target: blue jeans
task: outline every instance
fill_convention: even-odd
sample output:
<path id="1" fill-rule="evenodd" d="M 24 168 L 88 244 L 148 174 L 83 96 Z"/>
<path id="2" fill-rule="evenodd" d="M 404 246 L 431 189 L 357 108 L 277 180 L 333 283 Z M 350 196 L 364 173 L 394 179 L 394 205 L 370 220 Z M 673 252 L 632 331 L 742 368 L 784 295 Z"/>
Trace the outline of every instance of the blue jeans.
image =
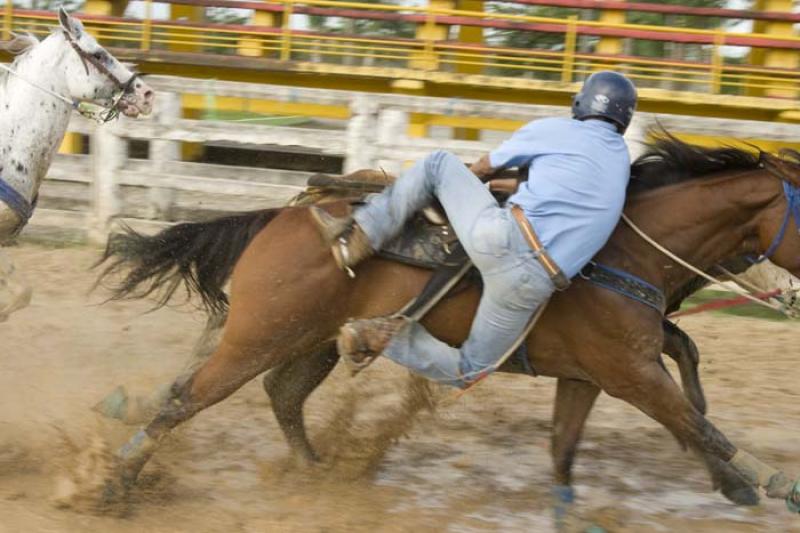
<path id="1" fill-rule="evenodd" d="M 554 285 L 525 240 L 509 209 L 500 206 L 481 181 L 453 154 L 438 150 L 417 163 L 382 193 L 369 197 L 366 204 L 355 211 L 354 218 L 367 235 L 374 249 L 378 249 L 399 232 L 409 217 L 432 202 L 434 198 L 438 199 L 446 211 L 450 223 L 472 261 L 481 273 L 484 287 L 482 297 L 468 337 L 460 348 L 452 347 L 434 337 L 418 323 L 411 323 L 397 334 L 383 353 L 386 357 L 432 380 L 462 388 L 485 371 L 490 371 L 523 331 L 533 314 L 553 293 Z"/>

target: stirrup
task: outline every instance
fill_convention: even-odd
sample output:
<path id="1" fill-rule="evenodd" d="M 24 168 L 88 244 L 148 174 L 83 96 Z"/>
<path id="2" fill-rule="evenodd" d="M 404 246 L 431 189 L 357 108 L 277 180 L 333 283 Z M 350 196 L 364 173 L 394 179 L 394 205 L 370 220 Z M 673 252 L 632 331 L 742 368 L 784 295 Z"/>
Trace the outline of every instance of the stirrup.
<path id="1" fill-rule="evenodd" d="M 344 236 L 352 229 L 354 222 L 353 218 L 349 216 L 341 218 L 333 216 L 326 211 L 316 206 L 310 206 L 309 211 L 312 219 L 325 242 L 330 244 L 331 248 L 331 252 L 338 266 L 351 278 L 355 278 L 355 273 L 349 265 L 350 259 L 350 254 L 347 245 L 347 241 Z"/>
<path id="2" fill-rule="evenodd" d="M 328 243 L 332 243 L 336 241 L 352 227 L 353 219 L 351 216 L 343 217 L 335 217 L 326 211 L 317 206 L 311 206 L 309 210 L 311 217 L 324 240 Z"/>

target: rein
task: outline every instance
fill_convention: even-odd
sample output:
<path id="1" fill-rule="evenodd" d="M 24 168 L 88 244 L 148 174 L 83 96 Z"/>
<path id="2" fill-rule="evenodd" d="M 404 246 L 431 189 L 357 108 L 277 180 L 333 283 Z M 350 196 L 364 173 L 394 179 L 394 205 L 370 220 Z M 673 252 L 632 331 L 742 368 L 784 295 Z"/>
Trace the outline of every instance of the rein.
<path id="1" fill-rule="evenodd" d="M 771 256 L 783 240 L 790 220 L 793 216 L 800 232 L 800 189 L 781 178 L 777 176 L 782 180 L 784 195 L 787 201 L 787 209 L 779 231 L 767 251 L 753 262 L 758 263 L 762 262 Z M 623 213 L 622 218 L 627 225 L 641 238 L 660 252 L 675 262 L 694 273 L 715 284 L 722 284 L 722 281 L 710 275 L 682 259 L 658 243 L 632 222 L 628 216 Z M 785 305 L 771 304 L 737 286 L 733 286 L 729 288 L 741 297 L 752 302 L 780 313 L 788 317 L 792 317 L 796 314 Z"/>

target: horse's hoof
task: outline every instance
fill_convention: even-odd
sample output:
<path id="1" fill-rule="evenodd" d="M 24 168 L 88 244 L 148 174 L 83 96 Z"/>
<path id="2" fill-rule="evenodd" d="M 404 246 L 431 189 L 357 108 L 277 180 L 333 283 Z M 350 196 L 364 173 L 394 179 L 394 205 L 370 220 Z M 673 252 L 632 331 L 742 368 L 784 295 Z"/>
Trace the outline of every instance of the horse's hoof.
<path id="1" fill-rule="evenodd" d="M 102 497 L 102 502 L 105 506 L 114 505 L 126 501 L 129 492 L 129 488 L 126 488 L 125 483 L 120 479 L 115 479 L 113 480 L 108 480 L 103 488 Z"/>
<path id="2" fill-rule="evenodd" d="M 122 386 L 118 386 L 111 393 L 98 403 L 91 408 L 93 410 L 108 418 L 123 420 L 127 414 L 129 398 L 126 389 Z"/>
<path id="3" fill-rule="evenodd" d="M 800 514 L 800 478 L 794 484 L 791 490 L 786 498 L 786 503 L 787 507 L 792 513 L 796 514 Z"/>
<path id="4" fill-rule="evenodd" d="M 727 488 L 723 487 L 721 491 L 726 498 L 733 503 L 740 506 L 753 506 L 758 505 L 760 501 L 760 497 L 757 490 L 750 486 L 739 486 L 734 488 Z"/>

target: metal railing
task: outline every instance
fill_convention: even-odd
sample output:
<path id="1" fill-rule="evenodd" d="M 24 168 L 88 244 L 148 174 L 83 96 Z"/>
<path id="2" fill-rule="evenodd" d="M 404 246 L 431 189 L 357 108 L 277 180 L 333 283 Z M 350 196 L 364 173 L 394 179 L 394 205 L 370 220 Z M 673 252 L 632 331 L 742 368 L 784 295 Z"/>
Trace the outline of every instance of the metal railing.
<path id="1" fill-rule="evenodd" d="M 524 78 L 570 83 L 600 68 L 611 68 L 624 71 L 641 86 L 717 94 L 772 96 L 796 99 L 800 70 L 731 63 L 724 55 L 725 46 L 742 46 L 771 53 L 800 54 L 800 37 L 733 33 L 724 31 L 601 22 L 571 18 L 567 20 L 516 14 L 476 12 L 427 6 L 398 6 L 327 0 L 274 0 L 263 4 L 261 10 L 282 15 L 280 26 L 274 27 L 157 20 L 152 18 L 151 2 L 147 1 L 143 20 L 86 15 L 81 17 L 88 29 L 108 46 L 151 52 L 189 51 L 205 54 L 235 54 L 268 58 L 298 64 L 314 64 L 349 70 L 385 68 L 408 70 L 407 77 L 414 78 L 423 73 L 477 73 L 499 79 Z M 423 32 L 426 38 L 402 39 L 389 37 L 311 32 L 292 27 L 293 14 L 326 13 L 330 16 L 341 16 L 344 9 L 349 17 L 359 15 L 379 17 L 391 15 L 393 20 L 403 20 L 430 27 L 456 24 L 560 35 L 563 43 L 558 49 L 526 49 L 463 43 L 431 38 L 432 32 Z M 670 60 L 628 55 L 605 55 L 587 52 L 586 41 L 599 38 L 686 42 L 699 45 L 703 57 L 701 61 Z M 43 36 L 53 24 L 54 13 L 15 9 L 10 1 L 5 3 L 2 38 L 7 39 L 12 31 L 28 31 Z M 196 0 L 201 5 L 231 4 L 224 1 Z M 182 4 L 191 4 L 193 0 L 178 0 Z"/>

